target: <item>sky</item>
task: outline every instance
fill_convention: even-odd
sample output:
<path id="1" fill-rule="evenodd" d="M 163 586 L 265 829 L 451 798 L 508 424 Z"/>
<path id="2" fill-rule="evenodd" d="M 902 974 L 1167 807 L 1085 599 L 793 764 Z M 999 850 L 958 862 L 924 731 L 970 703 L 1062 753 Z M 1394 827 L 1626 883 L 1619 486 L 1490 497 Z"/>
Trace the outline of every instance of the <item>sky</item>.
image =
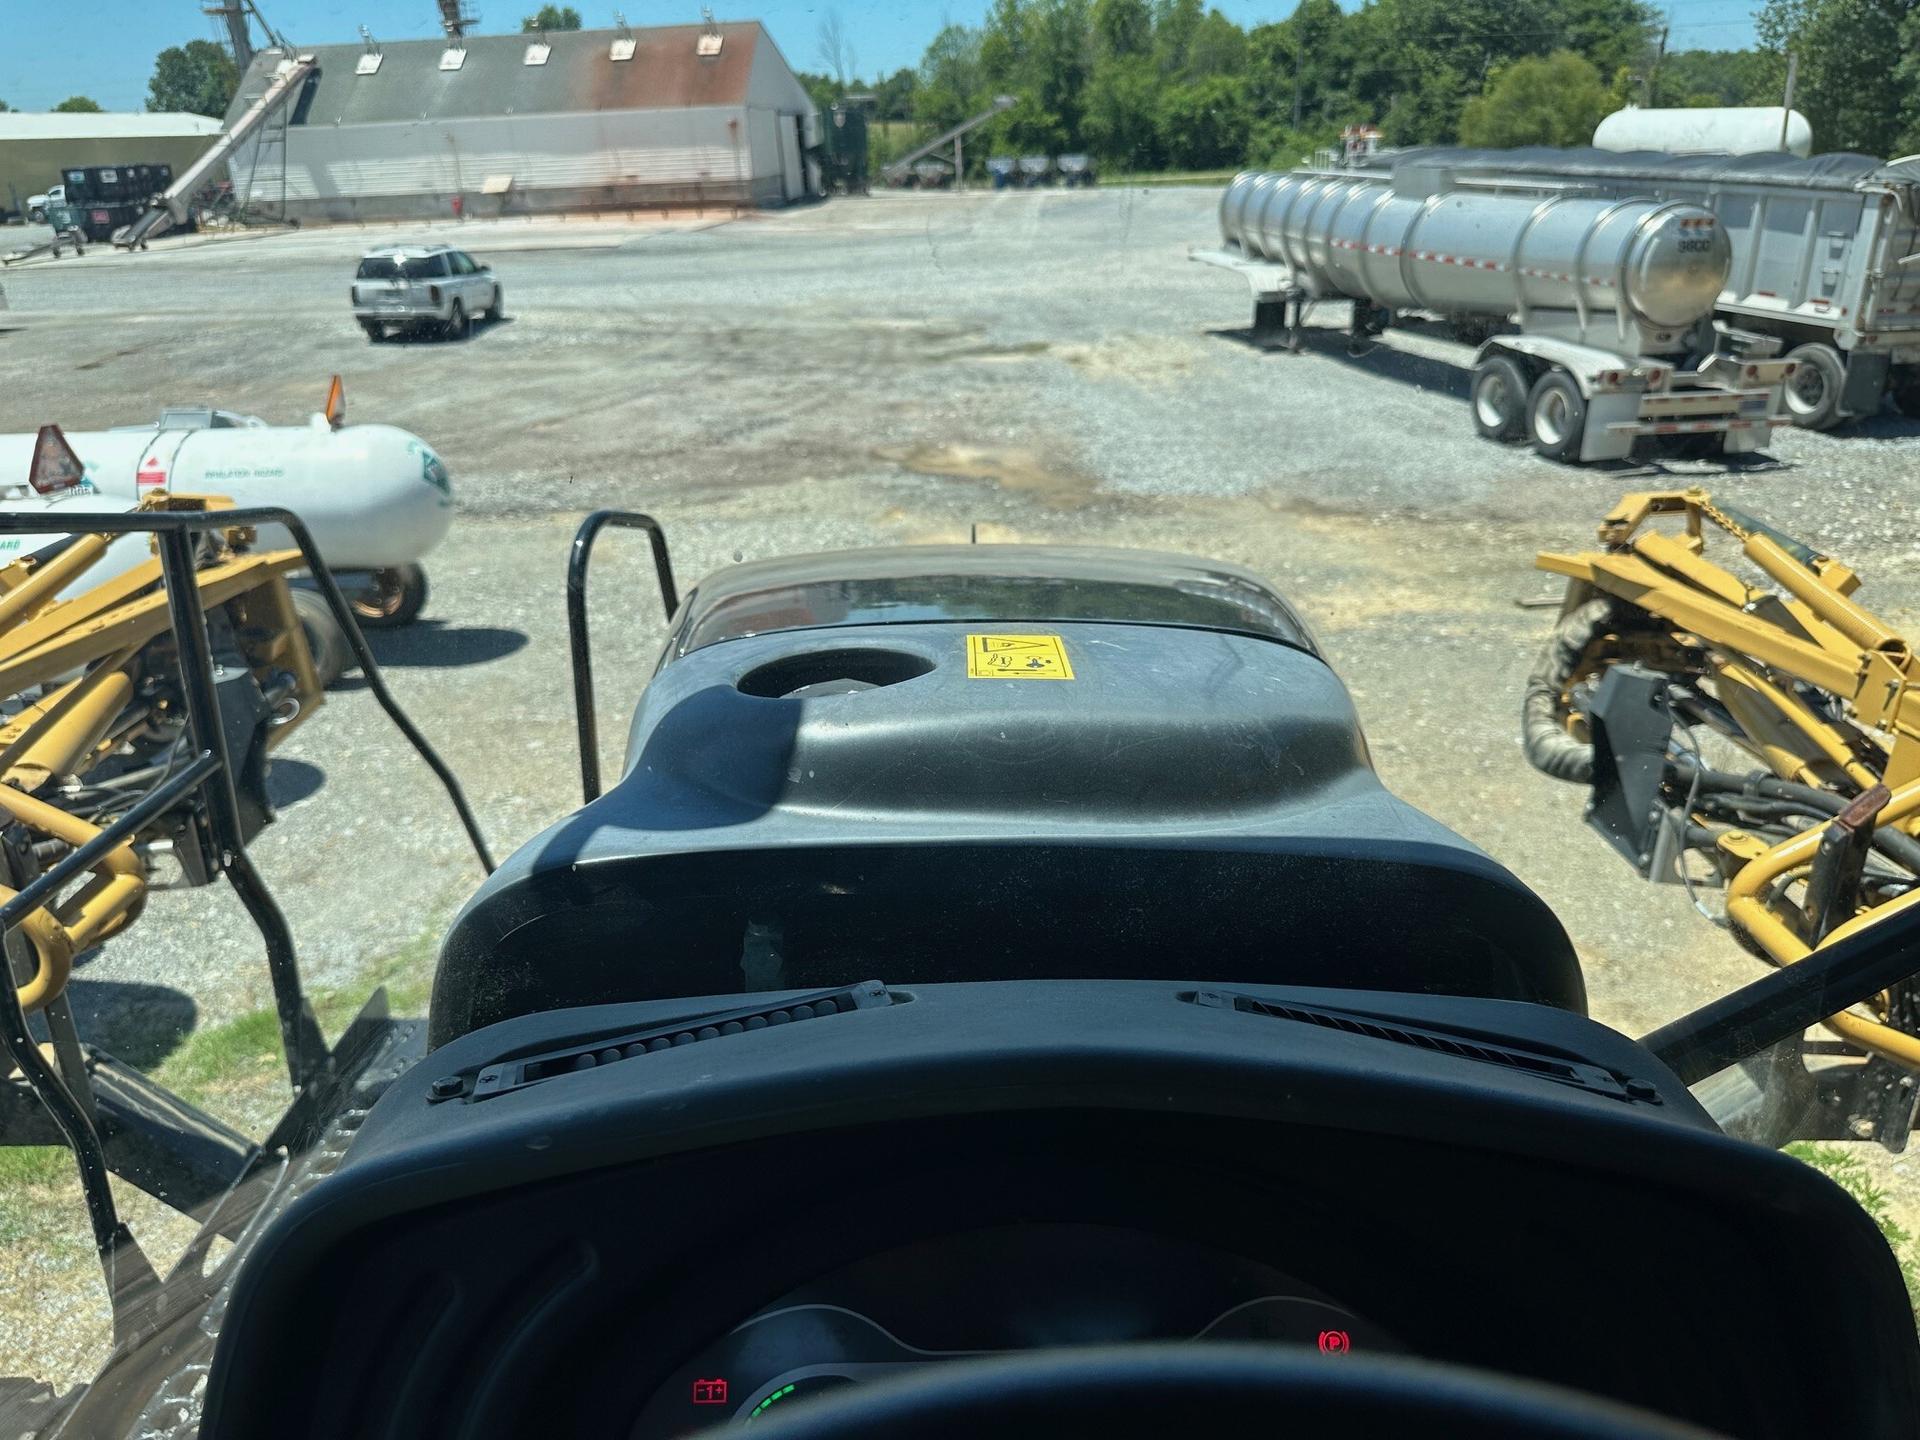
<path id="1" fill-rule="evenodd" d="M 88 95 L 108 110 L 142 110 L 153 58 L 163 48 L 220 34 L 219 22 L 200 14 L 202 0 L 0 0 L 0 99 L 18 109 L 45 110 L 72 94 Z M 928 41 L 946 22 L 978 23 L 989 0 L 758 0 L 710 0 L 720 19 L 756 18 L 765 23 L 788 61 L 796 69 L 823 70 L 818 40 L 822 17 L 837 7 L 864 79 L 917 63 Z M 295 45 L 354 42 L 363 23 L 378 40 L 428 37 L 440 34 L 435 0 L 255 0 L 260 12 Z M 1679 0 L 1671 6 L 1671 49 L 1729 49 L 1751 44 L 1753 0 Z M 632 25 L 697 22 L 700 0 L 623 0 Z M 479 34 L 518 30 L 520 17 L 538 9 L 537 0 L 468 0 L 480 17 Z M 1293 9 L 1292 0 L 1211 0 L 1227 16 L 1247 26 L 1284 18 Z M 620 2 L 573 0 L 588 26 L 611 26 Z"/>

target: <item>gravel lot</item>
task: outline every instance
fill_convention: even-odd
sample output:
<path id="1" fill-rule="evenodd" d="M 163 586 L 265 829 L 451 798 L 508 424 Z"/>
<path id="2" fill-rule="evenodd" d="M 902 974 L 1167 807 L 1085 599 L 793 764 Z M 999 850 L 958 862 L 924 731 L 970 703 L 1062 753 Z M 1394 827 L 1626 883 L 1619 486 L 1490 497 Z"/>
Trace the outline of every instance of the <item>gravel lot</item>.
<path id="1" fill-rule="evenodd" d="M 1582 950 L 1595 1016 L 1634 1034 L 1755 975 L 1756 965 L 1673 891 L 1639 883 L 1580 822 L 1580 795 L 1529 772 L 1517 742 L 1518 697 L 1549 615 L 1520 605 L 1558 592 L 1530 563 L 1536 549 L 1581 547 L 1622 491 L 1697 483 L 1841 554 L 1867 577 L 1863 601 L 1920 630 L 1920 547 L 1913 530 L 1920 424 L 1891 414 L 1835 435 L 1780 432 L 1765 464 L 1566 468 L 1475 439 L 1463 401 L 1465 349 L 1418 330 L 1396 331 L 1356 358 L 1338 328 L 1316 332 L 1306 355 L 1261 352 L 1246 341 L 1250 302 L 1239 279 L 1187 261 L 1188 246 L 1213 240 L 1215 191 L 1111 188 L 1084 192 L 887 195 L 752 219 L 468 225 L 461 238 L 504 282 L 509 318 L 462 343 L 366 343 L 347 311 L 347 285 L 359 250 L 418 232 L 358 228 L 158 245 L 142 256 L 89 255 L 0 271 L 0 430 L 148 421 L 164 403 L 213 403 L 289 424 L 319 407 L 331 372 L 345 375 L 350 418 L 409 427 L 446 457 L 462 509 L 452 537 L 428 561 L 434 589 L 425 624 L 375 641 L 393 688 L 461 776 L 498 854 L 562 814 L 577 798 L 561 584 L 568 538 L 582 512 L 608 503 L 648 510 L 666 523 L 684 581 L 727 561 L 818 548 L 965 537 L 1145 545 L 1206 553 L 1253 566 L 1294 596 L 1355 692 L 1383 779 L 1504 861 L 1547 897 Z M 310 982 L 342 986 L 377 958 L 441 925 L 478 878 L 449 808 L 364 690 L 348 686 L 292 739 L 277 778 L 283 810 L 255 853 L 293 922 Z M 135 933 L 80 972 L 75 1002 L 107 1042 L 133 1027 L 206 1025 L 269 1002 L 260 949 L 229 895 L 213 890 L 161 895 Z M 661 635 L 660 616 L 637 538 L 611 535 L 594 593 L 607 764 Z"/>

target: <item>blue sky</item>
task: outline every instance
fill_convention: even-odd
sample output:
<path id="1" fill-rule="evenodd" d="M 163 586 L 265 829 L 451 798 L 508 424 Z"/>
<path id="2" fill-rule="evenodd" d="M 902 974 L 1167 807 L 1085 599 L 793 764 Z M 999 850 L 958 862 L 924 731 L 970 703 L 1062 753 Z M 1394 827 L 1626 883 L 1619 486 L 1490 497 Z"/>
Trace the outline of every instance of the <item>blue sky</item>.
<path id="1" fill-rule="evenodd" d="M 216 23 L 200 14 L 201 0 L 0 0 L 0 98 L 19 109 L 48 109 L 70 94 L 88 94 L 109 110 L 142 109 L 153 58 L 164 47 L 214 35 Z M 924 4 L 861 0 L 833 0 L 853 41 L 860 70 L 866 77 L 916 63 L 930 37 L 948 20 L 976 24 L 988 0 L 945 0 Z M 262 13 L 297 45 L 354 41 L 363 23 L 381 40 L 438 35 L 435 0 L 255 0 Z M 792 66 L 821 70 L 817 36 L 828 1 L 768 0 L 744 6 L 713 0 L 719 17 L 764 20 Z M 1693 0 L 1672 5 L 1672 48 L 1735 48 L 1751 42 L 1753 0 Z M 690 23 L 699 19 L 699 0 L 673 0 L 665 6 L 645 0 L 573 0 L 589 26 L 612 25 L 615 8 L 624 8 L 632 24 Z M 486 33 L 517 29 L 519 17 L 538 8 L 537 0 L 469 0 Z M 1291 0 L 1212 0 L 1243 26 L 1282 18 L 1293 9 Z"/>

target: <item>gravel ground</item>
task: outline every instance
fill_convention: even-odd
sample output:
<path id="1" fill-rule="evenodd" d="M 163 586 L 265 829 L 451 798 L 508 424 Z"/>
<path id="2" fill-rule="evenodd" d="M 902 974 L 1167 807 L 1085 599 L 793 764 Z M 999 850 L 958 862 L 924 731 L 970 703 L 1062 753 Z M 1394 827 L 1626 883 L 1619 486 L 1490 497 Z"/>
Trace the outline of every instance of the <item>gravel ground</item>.
<path id="1" fill-rule="evenodd" d="M 460 344 L 365 342 L 346 309 L 346 287 L 359 250 L 414 232 L 316 231 L 31 264 L 0 272 L 0 431 L 56 420 L 73 430 L 148 420 L 165 403 L 211 403 L 290 423 L 319 406 L 330 373 L 345 375 L 350 418 L 409 427 L 446 457 L 462 509 L 452 537 L 428 561 L 434 592 L 423 625 L 375 639 L 391 686 L 461 776 L 498 854 L 565 812 L 578 797 L 561 592 L 567 540 L 581 513 L 600 504 L 647 509 L 666 523 L 683 581 L 730 560 L 841 546 L 965 537 L 1133 544 L 1207 553 L 1254 567 L 1295 597 L 1355 693 L 1383 779 L 1512 867 L 1554 905 L 1583 954 L 1595 1016 L 1634 1034 L 1755 975 L 1754 963 L 1672 891 L 1639 883 L 1580 822 L 1580 795 L 1528 771 L 1516 736 L 1520 689 L 1549 617 L 1521 605 L 1558 592 L 1530 563 L 1536 549 L 1581 547 L 1622 491 L 1697 483 L 1841 554 L 1867 577 L 1862 599 L 1897 623 L 1920 630 L 1920 569 L 1910 507 L 1920 473 L 1920 424 L 1890 414 L 1835 435 L 1780 431 L 1763 464 L 1564 468 L 1475 439 L 1463 402 L 1465 350 L 1421 329 L 1397 330 L 1356 358 L 1337 329 L 1320 330 L 1300 357 L 1252 348 L 1243 283 L 1185 258 L 1213 237 L 1216 191 L 1106 188 L 1089 192 L 893 195 L 723 223 L 471 226 L 463 237 L 505 284 L 509 319 Z M 283 815 L 255 849 L 296 930 L 310 983 L 345 985 L 380 956 L 442 925 L 479 874 L 444 800 L 365 691 L 349 684 L 291 739 L 275 778 Z M 72 988 L 84 1022 L 103 1037 L 216 1022 L 269 1002 L 259 947 L 229 895 L 213 890 L 160 895 L 136 932 L 83 970 Z M 649 569 L 636 538 L 610 534 L 594 574 L 601 718 L 610 763 L 662 632 Z"/>

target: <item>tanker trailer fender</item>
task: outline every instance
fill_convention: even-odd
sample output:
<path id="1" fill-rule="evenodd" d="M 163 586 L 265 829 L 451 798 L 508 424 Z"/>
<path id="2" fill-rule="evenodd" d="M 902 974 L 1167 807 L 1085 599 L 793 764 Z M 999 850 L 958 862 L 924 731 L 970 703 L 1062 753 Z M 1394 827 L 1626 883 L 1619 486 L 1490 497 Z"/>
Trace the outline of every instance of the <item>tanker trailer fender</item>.
<path id="1" fill-rule="evenodd" d="M 1525 438 L 1547 459 L 1587 461 L 1628 459 L 1636 436 L 1628 427 L 1640 418 L 1642 397 L 1647 390 L 1663 387 L 1672 367 L 1551 336 L 1516 334 L 1493 337 L 1476 350 L 1472 371 L 1471 402 L 1482 434 L 1503 427 L 1514 438 Z M 1525 396 L 1486 394 L 1505 369 L 1492 363 L 1502 357 L 1518 368 L 1529 386 Z M 1521 408 L 1499 428 L 1480 413 L 1484 407 L 1498 405 L 1502 399 Z"/>

